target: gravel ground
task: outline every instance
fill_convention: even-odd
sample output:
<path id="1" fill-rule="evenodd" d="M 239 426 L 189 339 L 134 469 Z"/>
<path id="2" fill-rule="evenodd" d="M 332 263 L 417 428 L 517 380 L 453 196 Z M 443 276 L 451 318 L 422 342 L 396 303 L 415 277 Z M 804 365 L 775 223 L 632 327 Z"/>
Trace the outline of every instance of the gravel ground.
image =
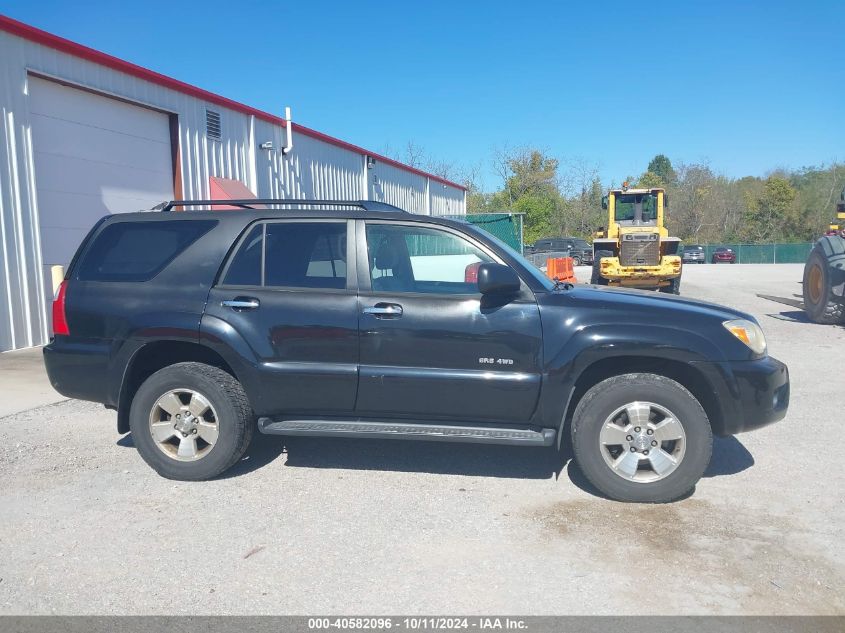
<path id="1" fill-rule="evenodd" d="M 140 460 L 129 437 L 115 436 L 114 414 L 94 404 L 68 401 L 0 417 L 0 614 L 296 614 L 347 613 L 690 614 L 845 614 L 845 480 L 841 457 L 843 415 L 845 328 L 808 324 L 798 309 L 758 297 L 758 293 L 793 299 L 800 293 L 800 265 L 708 266 L 686 268 L 682 293 L 735 306 L 757 315 L 767 333 L 771 353 L 789 364 L 793 385 L 791 409 L 785 421 L 755 432 L 717 441 L 711 467 L 691 498 L 666 506 L 625 505 L 597 498 L 563 453 L 539 449 L 358 440 L 257 438 L 246 459 L 225 477 L 212 482 L 188 484 L 160 479 Z"/>

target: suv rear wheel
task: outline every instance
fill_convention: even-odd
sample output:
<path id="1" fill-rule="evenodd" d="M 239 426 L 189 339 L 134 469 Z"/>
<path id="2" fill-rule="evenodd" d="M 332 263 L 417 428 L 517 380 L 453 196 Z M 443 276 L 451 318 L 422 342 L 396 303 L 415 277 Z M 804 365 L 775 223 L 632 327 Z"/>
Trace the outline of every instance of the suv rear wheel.
<path id="1" fill-rule="evenodd" d="M 196 481 L 212 478 L 228 469 L 242 457 L 249 445 L 254 431 L 254 417 L 244 390 L 237 380 L 221 369 L 200 363 L 187 362 L 173 365 L 160 370 L 149 377 L 136 392 L 130 411 L 130 427 L 136 447 L 144 460 L 162 476 L 171 479 Z"/>
<path id="2" fill-rule="evenodd" d="M 662 503 L 676 500 L 691 492 L 709 464 L 712 448 L 712 432 L 706 413 L 693 395 L 676 381 L 656 374 L 634 373 L 612 377 L 599 383 L 586 392 L 576 408 L 572 423 L 572 441 L 576 461 L 589 481 L 608 497 L 621 501 Z"/>

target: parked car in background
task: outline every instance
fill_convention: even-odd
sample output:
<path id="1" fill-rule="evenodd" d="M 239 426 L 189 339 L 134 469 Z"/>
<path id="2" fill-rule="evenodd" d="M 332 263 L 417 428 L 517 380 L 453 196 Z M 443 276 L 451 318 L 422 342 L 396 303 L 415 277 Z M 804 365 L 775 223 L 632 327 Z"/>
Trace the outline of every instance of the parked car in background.
<path id="1" fill-rule="evenodd" d="M 736 264 L 736 253 L 731 248 L 725 247 L 717 247 L 715 250 L 711 258 L 712 263 L 725 263 Z"/>
<path id="2" fill-rule="evenodd" d="M 682 263 L 691 263 L 704 264 L 706 261 L 705 248 L 701 245 L 687 245 L 683 247 L 682 258 Z"/>
<path id="3" fill-rule="evenodd" d="M 582 238 L 574 237 L 559 237 L 555 238 L 543 238 L 535 242 L 531 253 L 536 254 L 550 252 L 569 251 L 575 265 L 592 265 L 593 261 L 593 250 L 591 245 Z"/>

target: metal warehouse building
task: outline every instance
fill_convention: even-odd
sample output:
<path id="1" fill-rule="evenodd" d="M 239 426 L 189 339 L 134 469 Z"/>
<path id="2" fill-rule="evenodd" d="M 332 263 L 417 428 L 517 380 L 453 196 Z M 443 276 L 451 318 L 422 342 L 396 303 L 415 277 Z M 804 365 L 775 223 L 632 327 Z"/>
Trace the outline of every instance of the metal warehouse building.
<path id="1" fill-rule="evenodd" d="M 332 137 L 162 75 L 7 18 L 0 15 L 0 220 L 0 351 L 42 344 L 49 338 L 50 265 L 67 264 L 87 231 L 102 215 L 148 209 L 169 199 L 207 199 L 236 181 L 258 197 L 328 199 L 371 199 L 391 203 L 412 212 L 435 215 L 465 214 L 465 190 L 461 186 Z"/>

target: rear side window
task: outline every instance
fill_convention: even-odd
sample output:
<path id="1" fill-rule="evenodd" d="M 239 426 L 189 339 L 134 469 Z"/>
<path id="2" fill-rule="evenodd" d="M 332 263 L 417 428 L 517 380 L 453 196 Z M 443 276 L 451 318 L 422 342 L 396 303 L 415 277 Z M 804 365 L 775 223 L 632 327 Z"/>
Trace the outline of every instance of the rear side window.
<path id="1" fill-rule="evenodd" d="M 148 281 L 157 275 L 179 254 L 212 228 L 217 222 L 213 220 L 202 221 L 188 220 L 121 222 L 106 226 L 96 237 L 85 253 L 79 267 L 77 278 L 83 281 L 116 281 L 137 282 Z"/>
<path id="2" fill-rule="evenodd" d="M 342 289 L 346 288 L 347 266 L 346 240 L 347 232 L 345 222 L 284 222 L 261 224 L 253 228 L 241 244 L 232 259 L 223 277 L 223 285 L 253 285 L 257 286 Z"/>

